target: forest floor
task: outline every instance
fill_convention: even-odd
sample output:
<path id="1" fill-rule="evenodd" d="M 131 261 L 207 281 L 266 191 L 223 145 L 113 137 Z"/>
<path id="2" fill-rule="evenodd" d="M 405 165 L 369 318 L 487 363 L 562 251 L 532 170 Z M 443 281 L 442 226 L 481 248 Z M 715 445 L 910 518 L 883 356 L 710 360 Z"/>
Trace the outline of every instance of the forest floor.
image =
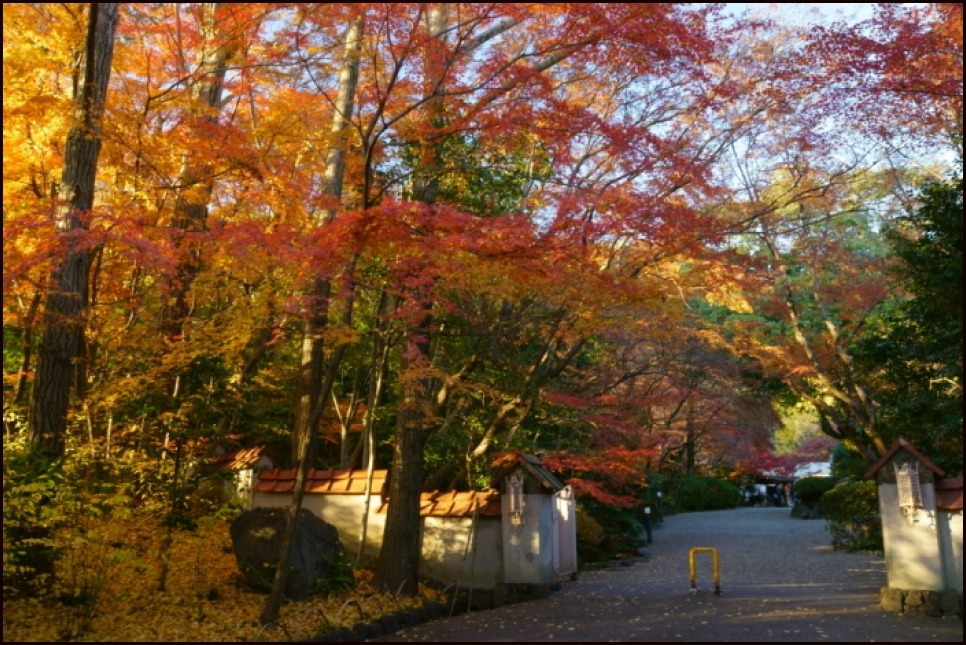
<path id="1" fill-rule="evenodd" d="M 352 627 L 363 613 L 369 621 L 439 599 L 434 589 L 424 588 L 416 598 L 400 598 L 374 591 L 371 569 L 355 569 L 356 586 L 313 598 L 309 601 L 284 603 L 277 622 L 264 627 L 258 623 L 268 595 L 248 589 L 242 582 L 232 551 L 227 521 L 212 520 L 195 531 L 175 531 L 168 557 L 168 573 L 164 591 L 157 590 L 162 570 L 161 548 L 164 531 L 158 524 L 134 518 L 89 530 L 86 542 L 65 551 L 58 564 L 60 577 L 70 590 L 84 589 L 87 602 L 69 604 L 49 599 L 3 599 L 3 642 L 198 642 L 305 641 L 328 629 Z"/>

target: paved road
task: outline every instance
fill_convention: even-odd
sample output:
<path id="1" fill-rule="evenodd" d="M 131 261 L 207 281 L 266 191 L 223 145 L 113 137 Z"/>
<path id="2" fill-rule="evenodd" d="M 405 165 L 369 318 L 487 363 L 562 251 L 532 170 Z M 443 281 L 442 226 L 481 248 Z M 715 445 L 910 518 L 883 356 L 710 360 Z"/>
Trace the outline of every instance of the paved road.
<path id="1" fill-rule="evenodd" d="M 929 618 L 891 615 L 880 610 L 877 592 L 886 582 L 882 557 L 833 551 L 829 545 L 823 521 L 791 518 L 788 508 L 749 508 L 670 516 L 654 533 L 649 560 L 614 569 L 584 572 L 548 598 L 470 613 L 404 630 L 379 640 L 399 642 L 647 642 L 963 642 L 963 623 L 960 617 Z M 692 547 L 714 547 L 719 553 L 721 595 L 715 595 L 711 553 L 697 553 L 697 592 L 690 589 L 689 556 Z"/>

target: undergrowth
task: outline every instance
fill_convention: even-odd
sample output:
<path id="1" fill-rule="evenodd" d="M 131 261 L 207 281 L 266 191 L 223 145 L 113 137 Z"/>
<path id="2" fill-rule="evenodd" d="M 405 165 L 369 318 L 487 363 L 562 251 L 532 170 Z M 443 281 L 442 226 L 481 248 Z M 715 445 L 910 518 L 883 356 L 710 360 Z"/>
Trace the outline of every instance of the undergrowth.
<path id="1" fill-rule="evenodd" d="M 276 623 L 263 627 L 258 621 L 267 595 L 248 589 L 241 580 L 231 548 L 227 519 L 211 518 L 191 530 L 175 530 L 168 553 L 165 591 L 157 591 L 161 565 L 163 531 L 160 523 L 133 516 L 122 518 L 115 515 L 108 521 L 89 520 L 58 532 L 54 539 L 60 555 L 55 567 L 56 590 L 41 597 L 9 597 L 5 590 L 3 609 L 3 642 L 155 642 L 304 641 L 326 630 L 350 628 L 361 619 L 372 620 L 440 599 L 437 590 L 423 586 L 418 596 L 410 598 L 377 592 L 372 583 L 372 570 L 365 568 L 354 569 L 355 587 L 320 594 L 305 602 L 285 602 Z"/>

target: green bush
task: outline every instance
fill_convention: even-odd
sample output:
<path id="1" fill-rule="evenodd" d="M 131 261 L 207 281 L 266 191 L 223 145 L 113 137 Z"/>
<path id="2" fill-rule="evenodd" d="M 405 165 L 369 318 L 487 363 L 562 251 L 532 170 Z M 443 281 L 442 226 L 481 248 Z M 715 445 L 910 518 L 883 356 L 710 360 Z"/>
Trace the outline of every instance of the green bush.
<path id="1" fill-rule="evenodd" d="M 64 502 L 73 492 L 69 481 L 64 478 L 59 468 L 40 457 L 22 440 L 15 438 L 9 440 L 5 438 L 3 462 L 3 577 L 4 597 L 20 595 L 39 597 L 49 592 L 54 582 L 54 568 L 59 555 L 54 539 L 56 530 L 68 524 L 70 519 L 65 510 Z"/>
<path id="2" fill-rule="evenodd" d="M 868 468 L 868 464 L 862 455 L 849 449 L 844 443 L 838 443 L 833 448 L 831 454 L 831 467 L 832 477 L 838 480 L 850 477 L 860 479 Z"/>
<path id="3" fill-rule="evenodd" d="M 736 507 L 740 504 L 742 497 L 739 488 L 729 481 L 707 476 L 689 476 L 676 479 L 668 484 L 667 504 L 675 510 L 687 512 L 688 511 L 716 510 Z"/>
<path id="4" fill-rule="evenodd" d="M 605 538 L 605 533 L 603 528 L 597 520 L 588 512 L 584 509 L 578 509 L 576 516 L 576 532 L 578 541 L 589 546 L 597 547 L 603 543 Z"/>
<path id="5" fill-rule="evenodd" d="M 642 542 L 643 526 L 643 508 L 639 506 L 624 508 L 607 505 L 585 499 L 578 503 L 577 514 L 577 529 L 578 551 L 582 563 L 602 562 L 636 553 Z"/>
<path id="6" fill-rule="evenodd" d="M 797 495 L 800 502 L 810 507 L 814 507 L 822 499 L 824 495 L 836 485 L 837 480 L 831 477 L 815 476 L 802 478 L 796 481 L 793 486 L 793 492 Z"/>
<path id="7" fill-rule="evenodd" d="M 822 497 L 822 512 L 832 539 L 833 546 L 849 551 L 872 550 L 883 550 L 883 543 L 881 521 L 879 511 L 876 482 L 869 480 L 864 481 L 846 481 L 835 486 Z"/>

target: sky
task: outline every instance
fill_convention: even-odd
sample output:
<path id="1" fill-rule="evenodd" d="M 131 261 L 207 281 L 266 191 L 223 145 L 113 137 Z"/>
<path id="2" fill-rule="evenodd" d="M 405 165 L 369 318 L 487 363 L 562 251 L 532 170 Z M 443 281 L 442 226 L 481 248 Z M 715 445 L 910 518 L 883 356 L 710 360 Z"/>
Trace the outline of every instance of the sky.
<path id="1" fill-rule="evenodd" d="M 802 25 L 811 23 L 828 22 L 839 19 L 845 19 L 849 21 L 857 21 L 869 18 L 873 15 L 875 3 L 725 3 L 729 12 L 736 14 L 747 12 L 769 18 L 780 18 L 792 25 Z"/>

